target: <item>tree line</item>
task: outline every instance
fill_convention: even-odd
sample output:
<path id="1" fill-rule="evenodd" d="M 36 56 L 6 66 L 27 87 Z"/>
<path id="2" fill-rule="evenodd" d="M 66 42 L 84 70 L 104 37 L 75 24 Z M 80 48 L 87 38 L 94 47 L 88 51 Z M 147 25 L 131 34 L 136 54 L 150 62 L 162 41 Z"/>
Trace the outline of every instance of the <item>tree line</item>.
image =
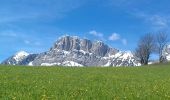
<path id="1" fill-rule="evenodd" d="M 141 37 L 138 42 L 137 47 L 135 50 L 135 54 L 137 58 L 139 58 L 140 63 L 143 65 L 147 65 L 149 61 L 150 55 L 155 52 L 159 55 L 159 62 L 162 63 L 166 61 L 166 59 L 163 55 L 163 51 L 164 47 L 168 44 L 169 40 L 168 38 L 168 34 L 164 32 L 160 32 L 156 34 L 150 33 L 148 33 Z"/>

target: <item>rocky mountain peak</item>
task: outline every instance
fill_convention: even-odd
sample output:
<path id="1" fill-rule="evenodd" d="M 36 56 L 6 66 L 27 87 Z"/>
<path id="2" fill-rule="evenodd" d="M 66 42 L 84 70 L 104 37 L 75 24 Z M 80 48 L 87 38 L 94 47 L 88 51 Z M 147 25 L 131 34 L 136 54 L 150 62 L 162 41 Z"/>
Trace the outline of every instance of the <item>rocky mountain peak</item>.
<path id="1" fill-rule="evenodd" d="M 80 40 L 79 38 L 74 36 L 75 37 L 68 36 L 64 36 L 62 37 L 55 43 L 54 48 L 55 49 L 69 51 L 76 49 L 76 50 L 80 50 L 80 44 L 79 46 Z"/>
<path id="2" fill-rule="evenodd" d="M 92 44 L 92 42 L 90 40 L 86 39 L 82 39 L 80 42 L 80 49 L 88 52 L 91 52 Z"/>
<path id="3" fill-rule="evenodd" d="M 53 48 L 51 49 L 54 50 L 62 50 L 69 51 L 80 50 L 85 52 L 92 53 L 98 56 L 102 56 L 102 57 L 106 55 L 108 55 L 106 54 L 110 52 L 114 53 L 118 51 L 117 50 L 112 48 L 111 48 L 103 42 L 101 41 L 93 41 L 86 39 L 80 39 L 79 37 L 75 36 L 62 36 L 64 37 L 60 37 L 59 40 L 55 43 Z"/>
<path id="4" fill-rule="evenodd" d="M 98 42 L 94 42 L 92 46 L 92 52 L 95 53 L 95 54 L 103 57 L 104 56 L 108 53 L 109 47 L 107 45 L 100 41 L 96 41 Z"/>

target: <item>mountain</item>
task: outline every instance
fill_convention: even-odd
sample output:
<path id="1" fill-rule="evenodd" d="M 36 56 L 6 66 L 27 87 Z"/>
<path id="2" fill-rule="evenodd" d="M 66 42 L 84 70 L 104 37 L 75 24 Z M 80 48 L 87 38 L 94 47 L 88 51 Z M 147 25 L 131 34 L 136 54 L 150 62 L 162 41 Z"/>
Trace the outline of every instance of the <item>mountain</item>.
<path id="1" fill-rule="evenodd" d="M 166 45 L 163 51 L 163 55 L 165 59 L 166 57 L 166 60 L 170 61 L 170 45 Z"/>
<path id="2" fill-rule="evenodd" d="M 60 38 L 59 38 L 50 49 L 51 50 L 38 54 L 34 54 L 34 56 L 29 54 L 25 54 L 24 56 L 20 56 L 21 59 L 20 59 L 16 61 L 15 57 L 16 55 L 13 56 L 3 62 L 2 64 L 23 65 L 45 66 L 56 66 L 54 65 L 63 66 L 77 66 L 81 67 L 86 66 L 140 66 L 140 64 L 134 56 L 130 51 L 123 52 L 109 46 L 101 41 L 93 41 L 86 39 L 82 39 L 78 37 L 74 36 L 64 36 Z"/>
<path id="3" fill-rule="evenodd" d="M 2 64 L 11 65 L 27 65 L 32 61 L 34 60 L 37 55 L 38 54 L 30 54 L 24 51 L 21 51 L 19 52 L 5 60 L 5 61 L 2 62 Z"/>

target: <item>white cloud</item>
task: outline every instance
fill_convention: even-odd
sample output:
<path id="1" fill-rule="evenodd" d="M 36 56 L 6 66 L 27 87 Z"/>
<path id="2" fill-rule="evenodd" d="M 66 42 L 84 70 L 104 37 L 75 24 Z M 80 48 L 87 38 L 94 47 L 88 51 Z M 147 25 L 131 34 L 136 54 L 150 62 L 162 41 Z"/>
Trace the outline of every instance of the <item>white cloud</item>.
<path id="1" fill-rule="evenodd" d="M 116 33 L 113 33 L 109 38 L 109 40 L 115 41 L 120 39 L 120 35 Z"/>
<path id="2" fill-rule="evenodd" d="M 93 30 L 88 33 L 97 37 L 103 38 L 103 34 L 94 30 Z"/>
<path id="3" fill-rule="evenodd" d="M 113 33 L 109 38 L 110 41 L 122 41 L 120 42 L 124 45 L 127 45 L 127 40 L 125 38 L 121 38 L 121 36 L 117 33 Z"/>

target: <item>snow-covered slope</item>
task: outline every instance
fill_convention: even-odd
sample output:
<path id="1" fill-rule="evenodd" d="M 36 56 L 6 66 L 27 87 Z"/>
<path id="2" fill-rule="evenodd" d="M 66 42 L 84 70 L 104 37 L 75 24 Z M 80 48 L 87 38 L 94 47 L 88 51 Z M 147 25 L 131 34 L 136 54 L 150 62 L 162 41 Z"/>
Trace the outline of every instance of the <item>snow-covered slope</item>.
<path id="1" fill-rule="evenodd" d="M 83 67 L 84 66 L 73 61 L 65 61 L 61 63 L 42 63 L 41 66 L 72 66 L 77 67 L 75 66 L 79 67 Z"/>
<path id="2" fill-rule="evenodd" d="M 28 56 L 30 54 L 24 51 L 19 51 L 21 52 L 16 53 L 13 58 L 18 62 L 22 60 Z"/>
<path id="3" fill-rule="evenodd" d="M 119 52 L 114 55 L 110 55 L 107 57 L 105 57 L 103 58 L 108 60 L 107 64 L 103 65 L 106 66 L 141 66 L 141 65 L 136 59 L 132 53 L 133 52 L 127 51 L 123 51 L 125 52 L 121 51 Z"/>
<path id="4" fill-rule="evenodd" d="M 74 66 L 81 67 L 84 66 L 76 62 L 72 61 L 66 61 L 61 64 L 64 66 Z"/>
<path id="5" fill-rule="evenodd" d="M 18 52 L 14 55 L 10 57 L 1 63 L 3 64 L 16 65 L 27 65 L 32 61 L 34 60 L 37 55 L 38 54 L 30 54 L 24 51 L 19 51 L 21 52 Z"/>

